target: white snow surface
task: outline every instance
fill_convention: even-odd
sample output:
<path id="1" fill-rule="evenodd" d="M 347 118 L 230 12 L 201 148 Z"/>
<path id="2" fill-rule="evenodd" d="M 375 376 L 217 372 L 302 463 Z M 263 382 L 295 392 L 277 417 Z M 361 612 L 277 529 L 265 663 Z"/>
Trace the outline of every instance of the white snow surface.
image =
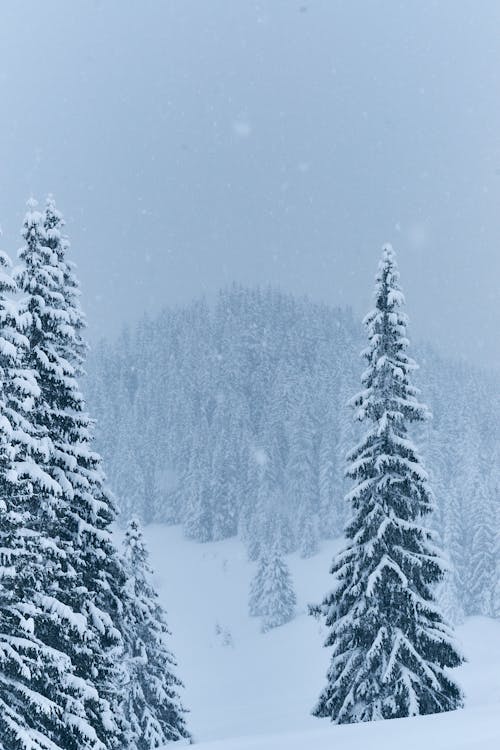
<path id="1" fill-rule="evenodd" d="M 234 539 L 215 543 L 201 544 L 184 540 L 180 527 L 150 525 L 145 531 L 157 588 L 172 632 L 170 645 L 178 661 L 178 674 L 186 685 L 181 698 L 189 709 L 188 726 L 200 750 L 361 750 L 368 747 L 372 750 L 495 750 L 500 749 L 500 622 L 482 617 L 470 618 L 457 629 L 458 640 L 469 661 L 454 673 L 466 691 L 466 709 L 450 713 L 407 719 L 338 726 L 311 716 L 310 712 L 324 685 L 330 650 L 323 648 L 324 633 L 320 624 L 306 613 L 307 603 L 318 603 L 332 586 L 332 578 L 328 573 L 333 555 L 339 549 L 340 541 L 323 543 L 319 554 L 305 561 L 295 554 L 287 558 L 297 592 L 297 616 L 291 623 L 262 634 L 259 619 L 248 617 L 248 590 L 255 564 L 249 562 L 242 543 Z"/>

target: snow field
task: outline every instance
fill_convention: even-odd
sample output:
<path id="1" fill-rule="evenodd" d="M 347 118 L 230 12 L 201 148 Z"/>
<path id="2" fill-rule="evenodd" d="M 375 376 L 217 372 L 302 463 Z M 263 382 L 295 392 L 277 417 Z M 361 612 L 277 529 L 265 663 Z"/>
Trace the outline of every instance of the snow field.
<path id="1" fill-rule="evenodd" d="M 500 746 L 500 622 L 481 617 L 471 618 L 458 628 L 458 638 L 469 662 L 454 672 L 466 691 L 466 709 L 448 714 L 347 726 L 332 726 L 328 721 L 313 718 L 310 712 L 324 684 L 329 657 L 328 650 L 322 647 L 323 635 L 321 625 L 306 613 L 307 604 L 318 602 L 331 585 L 330 563 L 341 542 L 324 542 L 318 555 L 305 561 L 295 554 L 287 558 L 295 584 L 297 596 L 297 616 L 292 622 L 264 634 L 260 632 L 260 620 L 248 616 L 248 591 L 255 564 L 248 562 L 243 544 L 235 539 L 215 543 L 201 544 L 184 540 L 180 527 L 152 525 L 145 529 L 157 586 L 172 634 L 170 645 L 179 663 L 178 673 L 186 685 L 183 700 L 189 709 L 188 726 L 202 750 L 329 750 L 362 750 L 369 746 L 373 750 L 418 750 L 498 750 Z"/>

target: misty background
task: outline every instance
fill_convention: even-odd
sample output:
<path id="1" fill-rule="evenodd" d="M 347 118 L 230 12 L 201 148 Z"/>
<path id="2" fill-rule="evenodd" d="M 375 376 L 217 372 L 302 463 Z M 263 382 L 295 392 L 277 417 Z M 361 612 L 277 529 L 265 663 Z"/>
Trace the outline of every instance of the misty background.
<path id="1" fill-rule="evenodd" d="M 81 280 L 91 340 L 117 332 L 123 322 L 204 293 L 210 300 L 225 283 L 272 284 L 334 304 L 350 304 L 360 316 L 370 307 L 374 272 L 382 243 L 390 240 L 397 250 L 415 338 L 431 340 L 440 350 L 496 367 L 500 364 L 499 310 L 500 232 L 500 4 L 495 0 L 425 1 L 251 0 L 77 0 L 18 1 L 2 4 L 0 28 L 0 219 L 3 229 L 2 248 L 16 253 L 26 198 L 53 192 L 65 216 Z"/>

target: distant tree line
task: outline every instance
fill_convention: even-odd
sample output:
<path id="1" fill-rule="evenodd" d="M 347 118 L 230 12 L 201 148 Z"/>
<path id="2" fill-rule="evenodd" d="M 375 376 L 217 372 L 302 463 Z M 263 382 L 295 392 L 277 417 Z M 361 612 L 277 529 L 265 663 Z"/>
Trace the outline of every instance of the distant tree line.
<path id="1" fill-rule="evenodd" d="M 298 549 L 303 557 L 314 554 L 321 539 L 341 536 L 350 511 L 344 499 L 348 486 L 344 477 L 346 453 L 356 441 L 360 429 L 353 423 L 347 403 L 361 370 L 358 354 L 362 344 L 360 327 L 349 310 L 329 307 L 270 288 L 251 289 L 235 284 L 221 291 L 213 306 L 202 299 L 184 307 L 166 308 L 157 317 L 145 317 L 132 329 L 125 329 L 117 340 L 102 342 L 90 357 L 87 389 L 92 410 L 98 416 L 97 443 L 106 460 L 111 483 L 119 498 L 122 523 L 135 513 L 145 522 L 182 523 L 186 537 L 203 542 L 241 535 L 253 561 L 269 553 L 277 535 L 284 554 Z M 468 614 L 494 614 L 498 559 L 500 408 L 498 378 L 476 367 L 443 357 L 426 345 L 416 349 L 421 368 L 414 377 L 433 413 L 433 420 L 416 428 L 416 435 L 427 465 L 438 508 L 429 521 L 441 537 L 452 570 L 441 587 L 440 598 L 453 620 L 458 621 Z"/>

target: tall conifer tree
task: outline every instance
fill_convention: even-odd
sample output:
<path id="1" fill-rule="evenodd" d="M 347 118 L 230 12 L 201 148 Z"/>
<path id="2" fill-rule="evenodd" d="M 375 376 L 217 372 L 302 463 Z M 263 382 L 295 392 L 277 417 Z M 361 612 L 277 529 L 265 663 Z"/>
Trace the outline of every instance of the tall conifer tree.
<path id="1" fill-rule="evenodd" d="M 264 632 L 289 622 L 293 617 L 295 612 L 296 598 L 290 573 L 282 554 L 279 541 L 272 545 L 271 549 L 260 558 L 256 574 L 251 583 L 249 602 L 249 611 L 252 616 L 259 616 L 263 619 L 261 628 Z"/>
<path id="2" fill-rule="evenodd" d="M 325 645 L 333 649 L 326 685 L 314 710 L 315 715 L 329 717 L 337 724 L 433 713 L 455 709 L 462 705 L 462 693 L 448 673 L 446 668 L 459 666 L 462 659 L 455 646 L 451 629 L 444 620 L 434 598 L 434 587 L 443 577 L 443 566 L 433 533 L 423 526 L 423 519 L 433 509 L 433 500 L 421 459 L 408 434 L 408 427 L 425 419 L 427 412 L 411 382 L 411 374 L 417 365 L 407 355 L 406 316 L 402 309 L 404 304 L 394 252 L 390 246 L 385 246 L 376 279 L 375 308 L 365 319 L 370 344 L 363 354 L 369 365 L 362 377 L 363 391 L 353 399 L 359 421 L 368 422 L 368 430 L 360 444 L 348 454 L 347 476 L 356 482 L 348 497 L 354 515 L 346 527 L 347 545 L 334 562 L 331 571 L 337 582 L 336 587 L 314 611 L 324 617 L 329 632 Z"/>
<path id="3" fill-rule="evenodd" d="M 134 518 L 129 523 L 125 536 L 124 549 L 127 577 L 125 588 L 126 614 L 124 630 L 126 643 L 126 665 L 127 681 L 125 686 L 123 708 L 131 730 L 128 748 L 140 750 L 153 750 L 171 742 L 190 739 L 185 722 L 183 709 L 178 693 L 182 685 L 175 673 L 176 663 L 166 644 L 166 639 L 169 634 L 163 611 L 149 579 L 151 572 L 148 562 L 148 555 L 139 521 Z"/>
<path id="4" fill-rule="evenodd" d="M 61 489 L 60 495 L 46 502 L 39 522 L 46 536 L 59 542 L 62 552 L 59 568 L 54 570 L 51 587 L 58 595 L 46 594 L 43 605 L 53 614 L 49 632 L 51 642 L 69 657 L 75 669 L 75 676 L 85 692 L 85 715 L 103 746 L 110 750 L 122 746 L 123 730 L 117 709 L 116 665 L 122 644 L 119 626 L 122 607 L 120 596 L 124 577 L 123 568 L 110 536 L 110 525 L 115 516 L 113 501 L 105 489 L 100 456 L 92 450 L 91 424 L 77 380 L 82 368 L 85 346 L 82 336 L 84 321 L 78 302 L 78 284 L 66 255 L 68 243 L 62 234 L 63 220 L 50 199 L 43 214 L 30 207 L 25 222 L 25 244 L 19 255 L 22 264 L 15 276 L 22 296 L 20 307 L 26 320 L 25 333 L 27 340 L 24 364 L 35 373 L 39 394 L 30 415 L 37 430 L 45 430 L 50 444 L 50 451 L 46 457 L 45 470 Z"/>
<path id="5" fill-rule="evenodd" d="M 77 677 L 76 668 L 61 639 L 53 640 L 54 630 L 63 630 L 67 638 L 77 637 L 84 624 L 82 619 L 68 611 L 60 594 L 59 583 L 67 571 L 65 546 L 58 537 L 52 537 L 49 529 L 52 517 L 60 506 L 61 486 L 46 471 L 47 458 L 54 452 L 45 425 L 32 420 L 40 408 L 41 394 L 36 371 L 25 366 L 29 342 L 22 331 L 32 321 L 29 311 L 20 312 L 13 297 L 17 289 L 9 274 L 9 259 L 1 253 L 0 260 L 0 619 L 0 745 L 6 750 L 78 750 L 85 748 L 104 750 L 87 716 L 86 703 L 95 699 L 96 690 Z M 39 217 L 30 212 L 26 219 L 23 232 L 26 242 L 38 241 Z"/>

